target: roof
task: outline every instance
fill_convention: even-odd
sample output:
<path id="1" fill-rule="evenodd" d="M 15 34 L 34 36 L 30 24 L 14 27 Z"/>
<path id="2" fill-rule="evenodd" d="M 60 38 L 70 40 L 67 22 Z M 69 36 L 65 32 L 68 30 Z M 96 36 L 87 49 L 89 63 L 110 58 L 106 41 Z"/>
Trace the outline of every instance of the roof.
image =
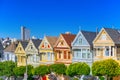
<path id="1" fill-rule="evenodd" d="M 26 46 L 27 48 L 28 42 L 28 41 L 21 41 L 21 44 L 25 50 Z"/>
<path id="2" fill-rule="evenodd" d="M 5 52 L 14 52 L 18 44 L 18 40 L 17 42 L 12 42 L 9 46 L 4 49 Z"/>
<path id="3" fill-rule="evenodd" d="M 2 43 L 0 41 L 0 50 L 3 50 L 4 49 Z"/>
<path id="4" fill-rule="evenodd" d="M 76 36 L 77 35 L 71 34 L 61 34 L 69 46 L 71 47 L 71 44 Z"/>
<path id="5" fill-rule="evenodd" d="M 92 43 L 96 36 L 96 32 L 86 31 L 81 30 L 82 33 L 90 45 L 92 45 Z"/>
<path id="6" fill-rule="evenodd" d="M 42 40 L 38 39 L 31 39 L 36 48 L 38 48 Z"/>
<path id="7" fill-rule="evenodd" d="M 116 44 L 120 44 L 120 30 L 116 29 L 108 28 L 104 28 L 105 30 L 114 42 Z"/>
<path id="8" fill-rule="evenodd" d="M 53 47 L 56 42 L 58 38 L 57 37 L 47 36 L 46 37 L 51 46 Z"/>

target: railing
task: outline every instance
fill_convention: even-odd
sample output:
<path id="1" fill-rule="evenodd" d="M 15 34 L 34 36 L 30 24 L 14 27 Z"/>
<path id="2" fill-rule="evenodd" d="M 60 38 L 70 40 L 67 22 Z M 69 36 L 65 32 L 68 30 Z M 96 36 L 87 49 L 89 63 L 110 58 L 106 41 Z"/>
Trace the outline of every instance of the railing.
<path id="1" fill-rule="evenodd" d="M 94 60 L 91 58 L 73 58 L 72 61 L 75 62 L 92 62 Z"/>

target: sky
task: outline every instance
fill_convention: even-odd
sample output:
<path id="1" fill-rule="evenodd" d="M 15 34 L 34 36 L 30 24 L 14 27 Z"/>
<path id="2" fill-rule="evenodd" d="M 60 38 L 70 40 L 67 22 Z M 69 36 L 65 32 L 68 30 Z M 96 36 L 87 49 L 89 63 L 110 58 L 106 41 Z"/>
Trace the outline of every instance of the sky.
<path id="1" fill-rule="evenodd" d="M 32 36 L 36 36 L 34 37 L 41 38 L 45 36 L 43 35 L 52 36 L 59 36 L 60 33 L 70 32 L 74 34 L 77 34 L 79 30 L 96 31 L 97 26 L 99 30 L 103 27 L 106 27 L 120 29 L 120 4 L 119 6 L 120 0 L 0 0 L 0 39 L 1 37 L 5 38 L 8 37 L 20 39 L 20 28 L 21 26 L 25 26 L 26 28 L 30 29 L 31 35 Z"/>

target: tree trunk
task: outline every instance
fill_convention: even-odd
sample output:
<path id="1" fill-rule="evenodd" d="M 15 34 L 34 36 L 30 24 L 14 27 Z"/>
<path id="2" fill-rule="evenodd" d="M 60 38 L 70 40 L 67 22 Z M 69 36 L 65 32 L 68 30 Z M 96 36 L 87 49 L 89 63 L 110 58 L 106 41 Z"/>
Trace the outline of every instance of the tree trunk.
<path id="1" fill-rule="evenodd" d="M 107 80 L 110 80 L 110 78 L 109 76 Z"/>

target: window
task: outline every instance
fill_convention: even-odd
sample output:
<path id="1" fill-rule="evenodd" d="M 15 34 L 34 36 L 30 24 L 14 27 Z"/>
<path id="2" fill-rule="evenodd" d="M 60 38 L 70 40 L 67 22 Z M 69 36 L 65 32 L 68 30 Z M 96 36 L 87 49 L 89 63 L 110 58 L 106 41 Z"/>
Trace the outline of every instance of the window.
<path id="1" fill-rule="evenodd" d="M 107 48 L 105 52 L 105 56 L 109 56 L 109 48 Z"/>
<path id="2" fill-rule="evenodd" d="M 82 38 L 79 38 L 78 40 L 78 44 L 82 44 Z"/>
<path id="3" fill-rule="evenodd" d="M 20 46 L 19 50 L 21 51 L 22 49 Z"/>
<path id="4" fill-rule="evenodd" d="M 44 45 L 46 49 L 47 47 L 47 42 L 44 42 Z"/>
<path id="5" fill-rule="evenodd" d="M 65 42 L 61 41 L 60 45 L 63 45 L 64 43 Z"/>
<path id="6" fill-rule="evenodd" d="M 106 40 L 106 34 L 102 34 L 101 39 L 102 40 Z"/>
<path id="7" fill-rule="evenodd" d="M 44 44 L 43 43 L 42 48 L 44 48 Z"/>
<path id="8" fill-rule="evenodd" d="M 72 58 L 70 56 L 70 52 L 68 52 L 68 59 Z"/>
<path id="9" fill-rule="evenodd" d="M 9 60 L 9 54 L 7 54 L 7 60 Z"/>
<path id="10" fill-rule="evenodd" d="M 48 60 L 50 60 L 50 53 L 48 51 L 47 56 L 48 54 Z"/>
<path id="11" fill-rule="evenodd" d="M 59 52 L 59 59 L 61 59 L 61 52 Z"/>
<path id="12" fill-rule="evenodd" d="M 90 52 L 87 53 L 87 58 L 91 58 Z"/>
<path id="13" fill-rule="evenodd" d="M 86 58 L 86 53 L 83 52 L 82 54 L 82 58 Z"/>
<path id="14" fill-rule="evenodd" d="M 33 49 L 33 48 L 32 44 L 30 48 Z"/>
<path id="15" fill-rule="evenodd" d="M 33 62 L 36 62 L 36 55 L 33 55 Z"/>
<path id="16" fill-rule="evenodd" d="M 91 54 L 89 49 L 87 49 L 87 58 L 91 58 Z"/>
<path id="17" fill-rule="evenodd" d="M 50 48 L 50 45 L 48 45 L 48 48 Z"/>
<path id="18" fill-rule="evenodd" d="M 100 56 L 101 55 L 100 52 L 101 54 L 101 49 L 99 47 L 97 50 L 96 56 Z"/>
<path id="19" fill-rule="evenodd" d="M 66 51 L 64 51 L 64 59 L 66 59 L 67 58 Z"/>

